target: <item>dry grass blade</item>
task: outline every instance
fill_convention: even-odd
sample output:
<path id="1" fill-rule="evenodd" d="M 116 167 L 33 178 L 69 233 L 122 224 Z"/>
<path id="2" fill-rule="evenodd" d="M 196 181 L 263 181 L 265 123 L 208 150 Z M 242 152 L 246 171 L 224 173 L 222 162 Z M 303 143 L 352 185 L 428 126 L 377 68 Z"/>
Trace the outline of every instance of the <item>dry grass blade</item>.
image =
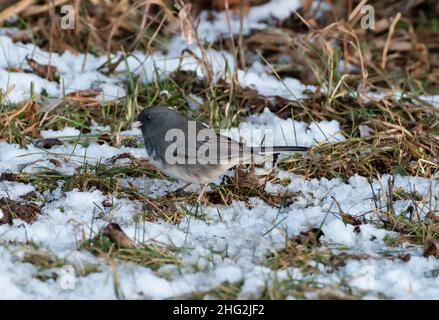
<path id="1" fill-rule="evenodd" d="M 2 112 L 0 112 L 0 120 L 4 125 L 0 126 L 0 138 L 10 142 L 18 142 L 22 145 L 26 145 L 26 135 L 36 138 L 39 138 L 39 132 L 40 128 L 38 124 L 39 113 L 42 108 L 34 101 L 30 100 L 16 106 L 16 108 L 11 110 L 7 108 Z"/>
<path id="2" fill-rule="evenodd" d="M 125 247 L 119 247 L 114 243 L 110 241 L 107 237 L 102 237 L 102 233 L 89 240 L 82 241 L 81 248 L 91 251 L 94 255 L 105 258 L 111 263 L 116 259 L 128 261 L 151 268 L 153 270 L 158 270 L 163 265 L 168 264 L 179 265 L 180 261 L 173 253 L 173 249 L 160 244 L 152 243 L 143 245 L 139 244 L 135 246 Z"/>
<path id="3" fill-rule="evenodd" d="M 49 11 L 52 6 L 59 6 L 68 2 L 70 1 L 68 0 L 51 0 L 50 2 L 45 4 L 39 5 L 29 5 L 23 12 L 23 16 L 31 16 L 40 14 Z"/>
<path id="4" fill-rule="evenodd" d="M 0 24 L 2 23 L 9 18 L 15 15 L 18 15 L 32 4 L 36 2 L 36 0 L 22 0 L 4 9 L 0 12 Z"/>
<path id="5" fill-rule="evenodd" d="M 431 239 L 427 241 L 426 242 L 424 246 L 424 256 L 428 257 L 429 256 L 436 257 L 434 258 L 439 258 L 439 239 Z"/>
<path id="6" fill-rule="evenodd" d="M 147 50 L 151 50 L 151 42 L 157 35 L 152 35 L 159 32 L 155 28 L 161 29 L 166 28 L 177 20 L 173 9 L 166 1 L 158 0 L 147 1 L 137 0 L 117 1 L 113 0 L 105 1 L 74 1 L 73 5 L 75 9 L 75 30 L 62 30 L 60 22 L 61 16 L 54 13 L 59 11 L 60 6 L 70 3 L 64 0 L 56 0 L 47 2 L 34 0 L 22 0 L 2 11 L 0 15 L 0 23 L 14 15 L 18 14 L 29 23 L 32 24 L 35 37 L 48 40 L 46 43 L 47 47 L 59 51 L 69 50 L 73 52 L 89 51 L 93 47 L 104 52 L 118 50 L 123 46 L 128 53 L 135 49 L 138 45 Z M 163 32 L 169 33 L 174 31 L 170 28 Z M 164 20 L 168 22 L 164 25 L 160 22 Z"/>
<path id="7" fill-rule="evenodd" d="M 70 93 L 65 96 L 64 101 L 67 104 L 74 107 L 98 107 L 102 105 L 102 100 L 100 100 L 96 98 L 101 92 L 98 90 L 93 89 L 90 89 L 86 90 L 81 90 L 73 92 Z"/>
<path id="8" fill-rule="evenodd" d="M 387 55 L 389 48 L 391 42 L 392 36 L 394 33 L 396 25 L 400 19 L 401 17 L 401 13 L 398 13 L 392 21 L 392 23 L 390 27 L 388 35 L 383 51 L 382 55 L 381 68 L 382 69 L 384 70 L 386 65 L 387 59 Z"/>
<path id="9" fill-rule="evenodd" d="M 181 34 L 181 38 L 185 41 L 187 45 L 190 45 L 196 41 L 196 37 L 194 27 L 193 29 L 193 24 L 191 20 L 190 11 L 191 13 L 191 7 L 192 7 L 190 3 L 186 4 L 180 9 L 179 16 Z"/>

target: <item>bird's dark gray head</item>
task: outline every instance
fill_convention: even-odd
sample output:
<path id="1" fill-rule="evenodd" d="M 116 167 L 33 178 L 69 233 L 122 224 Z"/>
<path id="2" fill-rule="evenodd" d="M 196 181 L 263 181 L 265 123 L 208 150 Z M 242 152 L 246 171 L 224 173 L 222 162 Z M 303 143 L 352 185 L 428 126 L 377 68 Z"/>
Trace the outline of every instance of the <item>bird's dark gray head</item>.
<path id="1" fill-rule="evenodd" d="M 148 154 L 150 154 L 154 151 L 163 154 L 169 142 L 165 141 L 165 138 L 168 132 L 172 129 L 179 129 L 185 131 L 187 130 L 188 119 L 172 109 L 167 107 L 146 107 L 138 116 L 138 121 L 133 124 L 133 127 L 137 127 L 141 129 Z"/>
<path id="2" fill-rule="evenodd" d="M 147 107 L 139 114 L 138 119 L 142 124 L 142 126 L 149 126 L 157 124 L 164 125 L 162 121 L 167 120 L 166 122 L 171 122 L 175 119 L 181 118 L 182 116 L 172 109 L 167 107 Z"/>
<path id="3" fill-rule="evenodd" d="M 161 107 L 148 107 L 143 110 L 138 116 L 138 121 L 135 125 L 135 127 L 140 127 L 144 135 L 152 135 L 155 133 L 163 133 L 164 129 L 166 132 L 166 130 L 177 127 L 183 123 L 186 123 L 187 119 L 172 109 L 167 107 Z"/>

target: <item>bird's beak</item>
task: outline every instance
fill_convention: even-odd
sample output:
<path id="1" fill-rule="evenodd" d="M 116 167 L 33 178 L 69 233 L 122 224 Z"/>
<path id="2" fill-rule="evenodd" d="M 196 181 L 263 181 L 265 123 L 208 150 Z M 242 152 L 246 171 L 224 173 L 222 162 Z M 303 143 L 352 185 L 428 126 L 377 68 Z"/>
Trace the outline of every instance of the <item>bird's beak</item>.
<path id="1" fill-rule="evenodd" d="M 142 124 L 140 121 L 136 121 L 132 123 L 131 128 L 132 129 L 139 128 L 143 125 Z"/>

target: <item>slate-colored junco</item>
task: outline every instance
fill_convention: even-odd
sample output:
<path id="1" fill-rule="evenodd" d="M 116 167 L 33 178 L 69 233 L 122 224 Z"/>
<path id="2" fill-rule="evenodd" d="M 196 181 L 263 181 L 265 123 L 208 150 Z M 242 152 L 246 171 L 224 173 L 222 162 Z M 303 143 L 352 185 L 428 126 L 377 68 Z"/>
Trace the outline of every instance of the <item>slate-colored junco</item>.
<path id="1" fill-rule="evenodd" d="M 190 183 L 199 183 L 204 185 L 199 198 L 201 198 L 208 184 L 237 164 L 244 164 L 254 162 L 259 163 L 266 160 L 265 154 L 274 153 L 302 151 L 309 150 L 305 147 L 297 146 L 249 147 L 217 133 L 203 124 L 185 117 L 169 107 L 147 107 L 138 115 L 138 121 L 133 123 L 132 128 L 141 128 L 147 153 L 151 163 L 168 176 Z"/>

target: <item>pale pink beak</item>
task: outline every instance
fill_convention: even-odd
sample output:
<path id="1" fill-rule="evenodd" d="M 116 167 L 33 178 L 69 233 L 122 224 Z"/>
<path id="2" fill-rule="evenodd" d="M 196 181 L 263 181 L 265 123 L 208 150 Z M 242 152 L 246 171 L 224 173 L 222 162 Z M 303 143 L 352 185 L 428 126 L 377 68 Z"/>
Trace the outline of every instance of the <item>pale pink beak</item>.
<path id="1" fill-rule="evenodd" d="M 132 123 L 131 128 L 131 129 L 140 128 L 142 126 L 142 122 L 138 121 L 136 121 Z"/>

